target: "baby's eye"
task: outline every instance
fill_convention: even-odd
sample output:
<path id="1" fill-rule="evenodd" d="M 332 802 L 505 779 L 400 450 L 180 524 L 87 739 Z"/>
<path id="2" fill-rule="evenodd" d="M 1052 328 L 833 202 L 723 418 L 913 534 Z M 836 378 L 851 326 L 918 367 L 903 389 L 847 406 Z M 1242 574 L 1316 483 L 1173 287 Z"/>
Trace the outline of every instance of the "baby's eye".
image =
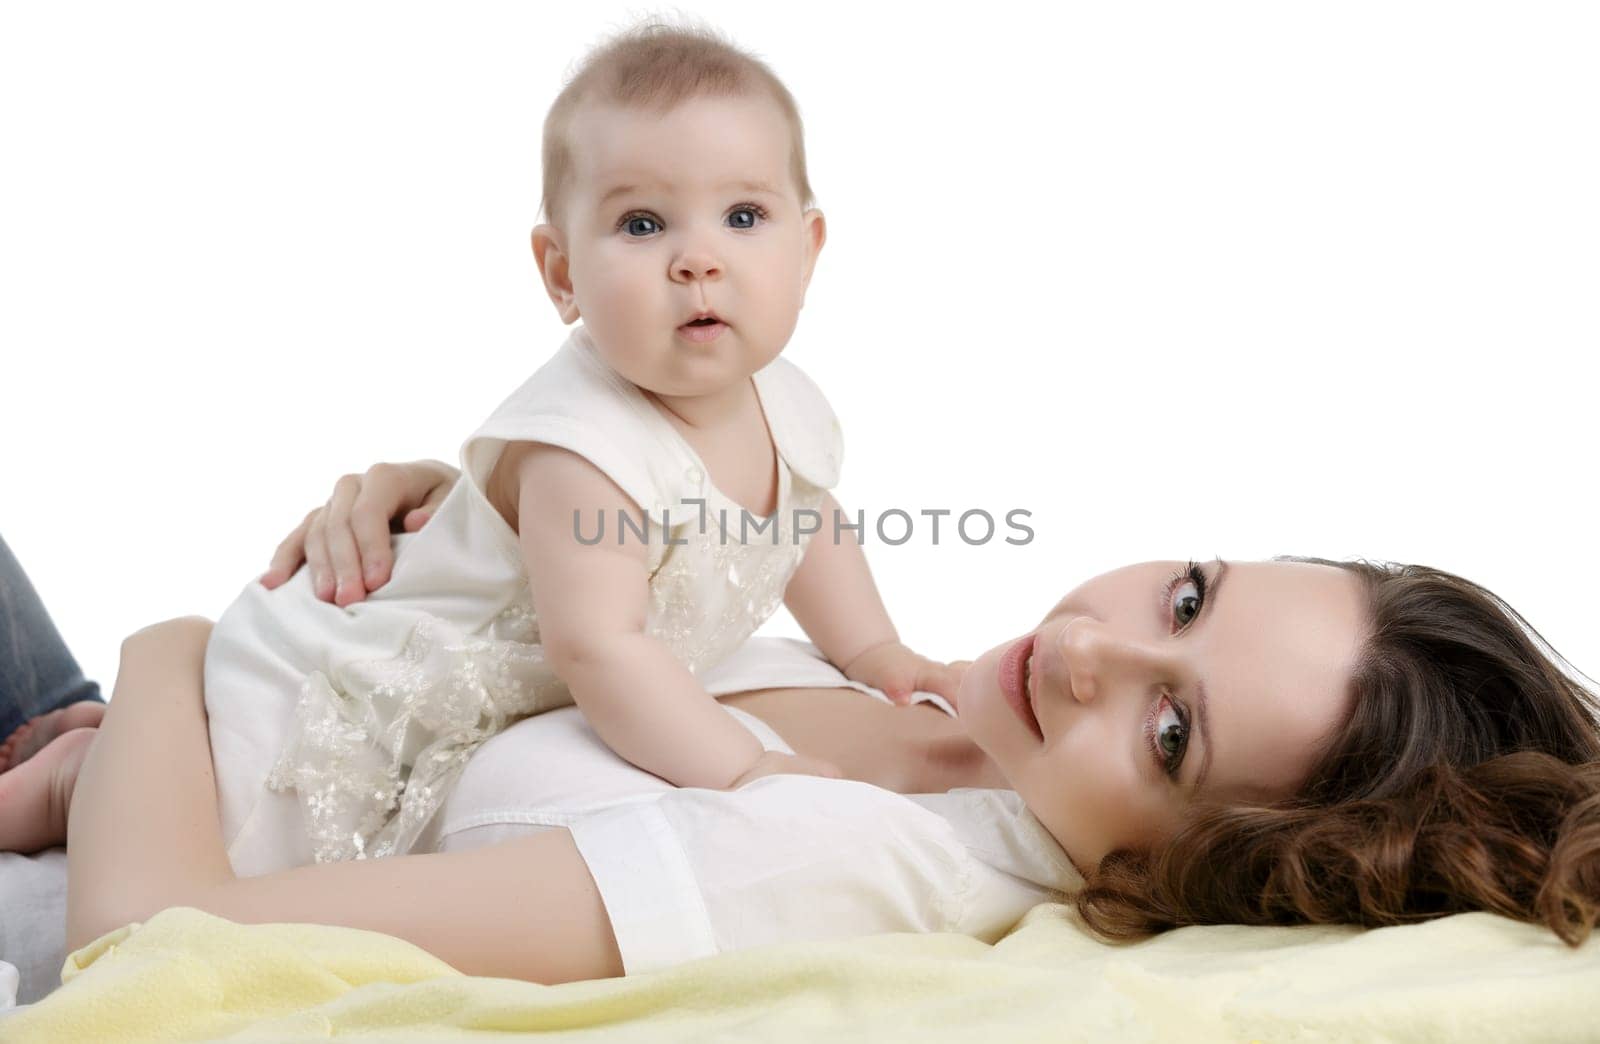
<path id="1" fill-rule="evenodd" d="M 659 230 L 659 226 L 655 218 L 648 215 L 634 214 L 624 218 L 622 223 L 629 236 L 645 236 Z"/>
<path id="2" fill-rule="evenodd" d="M 753 228 L 761 217 L 765 216 L 758 208 L 745 206 L 737 208 L 729 214 L 729 220 L 732 227 L 743 229 Z"/>

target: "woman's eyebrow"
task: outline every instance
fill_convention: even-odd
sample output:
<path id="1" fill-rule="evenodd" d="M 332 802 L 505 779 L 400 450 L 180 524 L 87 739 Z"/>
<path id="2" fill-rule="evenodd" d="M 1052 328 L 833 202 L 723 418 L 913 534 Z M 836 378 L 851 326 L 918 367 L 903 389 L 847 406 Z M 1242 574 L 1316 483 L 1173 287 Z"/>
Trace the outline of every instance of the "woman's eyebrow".
<path id="1" fill-rule="evenodd" d="M 1194 789 L 1197 793 L 1203 786 L 1207 778 L 1213 760 L 1214 748 L 1213 736 L 1209 724 L 1209 709 L 1207 692 L 1203 681 L 1197 680 L 1195 689 L 1196 693 L 1196 712 L 1197 732 L 1203 742 L 1204 751 L 1194 785 Z"/>
<path id="2" fill-rule="evenodd" d="M 1196 717 L 1197 733 L 1202 741 L 1204 749 L 1199 770 L 1194 783 L 1194 790 L 1198 792 L 1206 781 L 1214 756 L 1214 739 L 1209 720 L 1209 702 L 1204 680 L 1196 679 Z M 1217 600 L 1228 570 L 1227 562 L 1219 558 L 1216 576 L 1212 579 L 1207 596 L 1206 619 L 1217 611 Z"/>

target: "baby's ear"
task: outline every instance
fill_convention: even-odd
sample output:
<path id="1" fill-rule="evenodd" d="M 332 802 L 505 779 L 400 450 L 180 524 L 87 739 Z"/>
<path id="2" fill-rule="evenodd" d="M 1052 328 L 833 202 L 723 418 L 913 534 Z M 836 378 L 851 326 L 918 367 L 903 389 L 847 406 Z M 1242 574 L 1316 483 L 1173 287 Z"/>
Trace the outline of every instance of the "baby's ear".
<path id="1" fill-rule="evenodd" d="M 531 246 L 546 290 L 564 323 L 570 324 L 580 317 L 570 276 L 568 258 L 564 248 L 564 236 L 558 227 L 547 224 L 535 226 L 531 234 Z"/>
<path id="2" fill-rule="evenodd" d="M 813 208 L 804 212 L 802 219 L 805 225 L 806 250 L 807 254 L 802 283 L 802 304 L 805 291 L 809 286 L 818 256 L 826 240 L 826 222 L 823 214 L 819 209 Z"/>

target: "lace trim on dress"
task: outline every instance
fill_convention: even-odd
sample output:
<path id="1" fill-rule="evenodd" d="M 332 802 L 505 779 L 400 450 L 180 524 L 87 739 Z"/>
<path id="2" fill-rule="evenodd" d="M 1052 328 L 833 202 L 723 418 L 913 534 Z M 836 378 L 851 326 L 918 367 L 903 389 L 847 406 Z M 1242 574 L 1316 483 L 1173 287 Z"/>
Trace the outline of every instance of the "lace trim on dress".
<path id="1" fill-rule="evenodd" d="M 296 728 L 267 781 L 271 789 L 298 791 L 317 862 L 389 856 L 406 852 L 440 805 L 449 787 L 474 750 L 488 738 L 522 717 L 571 702 L 565 687 L 546 662 L 529 606 L 516 604 L 501 614 L 488 636 L 470 636 L 432 615 L 415 624 L 399 657 L 358 662 L 339 668 L 334 679 L 315 671 L 304 681 L 296 710 Z M 533 627 L 534 643 L 502 636 L 519 623 Z"/>
<path id="2" fill-rule="evenodd" d="M 810 535 L 795 543 L 793 517 L 798 510 L 818 510 L 824 491 L 797 481 L 785 497 L 780 497 L 774 523 L 776 538 L 750 532 L 751 544 L 741 544 L 739 505 L 718 494 L 722 504 L 712 503 L 705 532 L 685 526 L 687 545 L 672 547 L 651 583 L 651 633 L 662 639 L 696 675 L 727 657 L 781 606 L 788 584 L 802 557 Z M 708 620 L 703 591 L 694 590 L 693 577 L 707 574 L 723 578 L 722 610 Z M 725 537 L 717 507 L 729 507 Z"/>
<path id="3" fill-rule="evenodd" d="M 306 677 L 295 709 L 296 727 L 267 780 L 272 790 L 298 792 L 316 862 L 390 856 L 409 851 L 478 745 L 521 718 L 573 703 L 570 693 L 546 660 L 524 576 L 516 599 L 481 635 L 468 634 L 437 616 L 425 615 L 411 630 L 399 656 L 351 663 Z M 807 538 L 795 543 L 794 511 L 818 508 L 825 492 L 800 480 L 779 497 L 775 540 L 765 533 L 741 544 L 737 510 L 730 516 L 725 540 L 715 504 L 703 533 L 695 526 L 679 527 L 684 544 L 671 543 L 651 579 L 647 631 L 665 644 L 695 674 L 723 660 L 773 614 L 803 554 Z"/>

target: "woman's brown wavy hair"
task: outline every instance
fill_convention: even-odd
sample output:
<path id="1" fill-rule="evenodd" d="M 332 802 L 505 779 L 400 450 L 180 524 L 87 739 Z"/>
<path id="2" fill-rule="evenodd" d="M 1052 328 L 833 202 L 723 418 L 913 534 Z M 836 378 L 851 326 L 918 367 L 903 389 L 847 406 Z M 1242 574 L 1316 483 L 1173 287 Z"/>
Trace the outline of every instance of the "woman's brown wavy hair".
<path id="1" fill-rule="evenodd" d="M 1113 852 L 1093 871 L 1073 900 L 1087 927 L 1112 940 L 1135 940 L 1169 928 L 1197 924 L 1315 924 L 1396 925 L 1479 909 L 1548 926 L 1570 946 L 1580 945 L 1600 917 L 1600 701 L 1514 609 L 1478 584 L 1429 567 L 1295 558 L 1350 570 L 1363 579 L 1368 596 L 1369 634 L 1351 680 L 1352 711 L 1312 769 L 1297 798 L 1272 804 L 1194 804 L 1192 817 L 1167 843 L 1148 853 Z"/>

